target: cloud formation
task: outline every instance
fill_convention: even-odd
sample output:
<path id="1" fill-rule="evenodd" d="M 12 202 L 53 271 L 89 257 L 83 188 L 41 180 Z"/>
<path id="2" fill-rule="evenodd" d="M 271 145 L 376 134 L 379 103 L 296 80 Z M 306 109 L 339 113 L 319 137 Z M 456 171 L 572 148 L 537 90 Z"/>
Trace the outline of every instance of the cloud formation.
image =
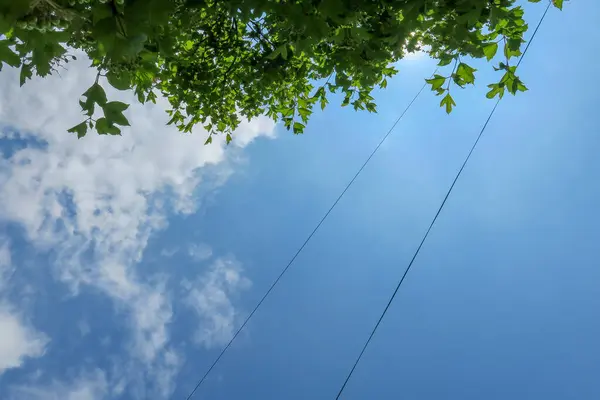
<path id="1" fill-rule="evenodd" d="M 84 372 L 72 380 L 65 382 L 56 380 L 46 385 L 30 385 L 16 386 L 11 388 L 11 399 L 18 400 L 103 400 L 110 394 L 109 385 L 105 373 L 98 369 L 89 372 Z"/>
<path id="2" fill-rule="evenodd" d="M 16 143 L 0 160 L 0 219 L 21 226 L 29 242 L 38 250 L 52 255 L 54 276 L 69 286 L 73 296 L 89 286 L 111 298 L 119 315 L 125 316 L 131 330 L 130 356 L 155 373 L 153 379 L 163 396 L 167 396 L 172 383 L 160 381 L 174 374 L 183 359 L 169 343 L 168 327 L 172 319 L 172 303 L 167 289 L 168 275 L 146 276 L 138 268 L 151 235 L 165 228 L 171 213 L 193 213 L 199 205 L 199 193 L 207 193 L 223 183 L 231 173 L 236 152 L 260 136 L 273 136 L 274 124 L 264 117 L 243 124 L 235 134 L 234 146 L 227 148 L 222 137 L 216 136 L 211 146 L 204 146 L 206 131 L 197 128 L 191 135 L 185 135 L 166 125 L 165 100 L 159 99 L 158 104 L 141 105 L 136 103 L 131 94 L 106 89 L 109 100 L 122 100 L 133 104 L 126 113 L 132 126 L 123 130 L 123 137 L 107 137 L 90 133 L 79 141 L 65 130 L 82 120 L 77 99 L 95 79 L 88 61 L 81 57 L 61 76 L 34 80 L 19 88 L 18 71 L 5 68 L 0 79 L 0 137 Z M 8 366 L 20 364 L 22 357 L 39 355 L 43 350 L 42 341 L 25 347 L 21 355 L 14 355 Z M 22 328 L 14 313 L 0 312 L 16 332 L 30 339 L 35 337 Z M 207 321 L 212 321 L 208 314 L 202 314 Z"/>
<path id="3" fill-rule="evenodd" d="M 20 367 L 27 357 L 39 357 L 43 355 L 48 341 L 46 336 L 27 325 L 20 314 L 10 307 L 5 304 L 0 304 L 0 326 L 2 327 L 0 331 L 0 374 L 2 374 L 6 369 Z"/>
<path id="4" fill-rule="evenodd" d="M 34 358 L 42 356 L 49 341 L 47 336 L 43 333 L 38 331 L 29 324 L 23 316 L 9 300 L 5 298 L 4 294 L 8 292 L 8 286 L 14 268 L 11 262 L 11 256 L 8 242 L 4 241 L 0 246 L 0 376 L 7 369 L 20 367 L 27 358 Z"/>
<path id="5" fill-rule="evenodd" d="M 198 261 L 204 261 L 208 259 L 212 256 L 212 251 L 211 247 L 204 243 L 193 243 L 188 246 L 188 254 L 193 260 Z"/>
<path id="6" fill-rule="evenodd" d="M 233 304 L 233 300 L 241 291 L 250 287 L 251 282 L 242 275 L 242 268 L 240 263 L 232 257 L 222 257 L 213 261 L 208 270 L 192 281 L 184 279 L 182 286 L 185 292 L 185 302 L 196 314 L 198 318 L 198 326 L 194 338 L 195 342 L 208 348 L 226 344 L 233 336 L 238 318 L 238 313 Z"/>

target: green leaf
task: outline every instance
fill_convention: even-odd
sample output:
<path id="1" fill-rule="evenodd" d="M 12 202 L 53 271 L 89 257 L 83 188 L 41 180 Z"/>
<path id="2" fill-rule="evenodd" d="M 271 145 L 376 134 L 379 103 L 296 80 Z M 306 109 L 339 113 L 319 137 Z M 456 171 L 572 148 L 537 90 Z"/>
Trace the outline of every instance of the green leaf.
<path id="1" fill-rule="evenodd" d="M 506 82 L 506 85 L 510 93 L 514 95 L 515 94 L 519 91 L 523 92 L 528 90 L 526 86 L 523 84 L 519 78 L 513 75 L 513 76 L 509 78 Z"/>
<path id="2" fill-rule="evenodd" d="M 563 0 L 552 0 L 555 7 L 557 7 L 557 8 L 562 10 L 563 6 Z"/>
<path id="3" fill-rule="evenodd" d="M 449 93 L 443 98 L 442 99 L 440 103 L 440 106 L 444 106 L 445 105 L 446 112 L 449 114 L 452 110 L 453 106 L 457 105 Z"/>
<path id="4" fill-rule="evenodd" d="M 27 64 L 23 63 L 21 67 L 20 76 L 20 86 L 24 85 L 27 79 L 31 79 L 32 77 L 32 71 L 31 64 Z"/>
<path id="5" fill-rule="evenodd" d="M 520 55 L 521 55 L 520 46 L 522 42 L 521 39 L 507 39 L 504 48 L 504 54 L 507 59 L 512 57 L 516 57 Z"/>
<path id="6" fill-rule="evenodd" d="M 175 41 L 172 37 L 168 36 L 162 36 L 158 41 L 158 50 L 163 56 L 172 57 L 175 55 L 174 50 L 175 45 Z M 143 48 L 143 45 L 147 38 L 145 34 L 140 34 L 142 35 L 138 35 L 137 41 L 133 42 L 141 46 L 139 49 L 140 52 Z"/>
<path id="7" fill-rule="evenodd" d="M 304 98 L 300 97 L 299 99 L 298 97 L 298 102 L 299 108 L 304 108 L 308 107 L 308 101 Z"/>
<path id="8" fill-rule="evenodd" d="M 298 112 L 301 117 L 305 123 L 308 119 L 308 118 L 311 114 L 312 113 L 310 109 L 304 108 L 300 107 L 302 108 L 298 108 Z"/>
<path id="9" fill-rule="evenodd" d="M 302 134 L 304 131 L 305 125 L 299 122 L 294 122 L 293 127 L 293 133 L 296 134 Z"/>
<path id="10" fill-rule="evenodd" d="M 157 95 L 152 91 L 150 91 L 147 96 L 147 101 L 151 101 L 152 103 L 156 104 Z"/>
<path id="11" fill-rule="evenodd" d="M 323 97 L 322 97 L 320 101 L 321 110 L 324 110 L 326 106 L 328 103 L 328 102 L 327 98 Z"/>
<path id="12" fill-rule="evenodd" d="M 431 85 L 432 90 L 435 91 L 441 88 L 444 84 L 446 80 L 446 78 L 440 75 L 435 74 L 433 78 L 429 79 L 426 79 L 426 82 Z"/>
<path id="13" fill-rule="evenodd" d="M 79 99 L 79 103 L 82 109 L 85 113 L 85 115 L 90 116 L 92 116 L 94 112 L 95 107 L 95 103 L 92 101 L 86 100 L 85 102 L 80 100 Z"/>
<path id="14" fill-rule="evenodd" d="M 78 139 L 79 139 L 83 138 L 86 134 L 87 132 L 88 126 L 86 121 L 83 122 L 69 129 L 68 130 L 69 133 L 77 133 L 77 135 Z"/>
<path id="15" fill-rule="evenodd" d="M 456 75 L 460 77 L 463 82 L 467 84 L 474 84 L 475 79 L 474 72 L 477 70 L 464 63 L 460 63 L 457 68 Z"/>
<path id="16" fill-rule="evenodd" d="M 0 34 L 5 34 L 11 30 L 13 26 L 13 21 L 8 21 L 5 17 L 4 15 L 0 14 Z M 0 68 L 1 70 L 1 66 Z"/>
<path id="17" fill-rule="evenodd" d="M 486 58 L 489 62 L 494 57 L 497 52 L 498 48 L 498 43 L 494 42 L 484 46 L 483 51 Z"/>
<path id="18" fill-rule="evenodd" d="M 383 68 L 382 73 L 385 76 L 391 77 L 395 75 L 398 71 L 395 67 L 391 66 L 393 67 L 387 67 Z"/>
<path id="19" fill-rule="evenodd" d="M 113 57 L 118 58 L 133 59 L 144 49 L 144 45 L 148 38 L 144 33 L 123 38 L 116 37 L 113 43 Z M 161 50 L 165 55 L 172 56 L 171 47 L 167 47 L 164 40 L 160 42 Z"/>
<path id="20" fill-rule="evenodd" d="M 106 103 L 106 105 L 102 107 L 106 110 L 108 110 L 106 109 L 116 112 L 122 112 L 128 109 L 129 105 L 125 103 L 118 101 L 113 101 Z"/>
<path id="21" fill-rule="evenodd" d="M 289 130 L 291 127 L 293 119 L 293 117 L 283 117 L 284 125 L 286 128 L 287 129 Z"/>
<path id="22" fill-rule="evenodd" d="M 444 54 L 440 57 L 439 61 L 438 66 L 442 67 L 443 66 L 449 65 L 455 58 L 455 55 L 449 54 Z"/>
<path id="23" fill-rule="evenodd" d="M 277 58 L 277 56 L 281 55 L 281 57 L 285 60 L 287 59 L 288 55 L 287 49 L 287 45 L 284 44 L 276 48 L 267 58 L 269 59 L 273 59 Z"/>
<path id="24" fill-rule="evenodd" d="M 104 90 L 98 83 L 94 83 L 83 95 L 89 101 L 97 104 L 103 106 L 107 102 L 106 94 Z"/>
<path id="25" fill-rule="evenodd" d="M 228 133 L 226 136 L 226 143 L 228 144 L 232 141 L 232 137 L 231 134 Z"/>
<path id="26" fill-rule="evenodd" d="M 129 126 L 129 122 L 123 114 L 123 113 L 130 105 L 117 101 L 111 101 L 102 106 L 106 120 L 110 126 L 116 124 L 124 126 Z"/>
<path id="27" fill-rule="evenodd" d="M 125 70 L 118 73 L 110 71 L 105 75 L 110 85 L 119 90 L 126 90 L 130 88 L 131 78 L 128 71 Z"/>
<path id="28" fill-rule="evenodd" d="M 294 112 L 294 108 L 290 107 L 288 108 L 283 108 L 278 110 L 278 112 L 280 112 L 283 118 L 284 117 L 288 117 L 293 116 Z"/>
<path id="29" fill-rule="evenodd" d="M 360 100 L 355 100 L 352 104 L 354 108 L 354 110 L 364 110 L 365 108 L 365 107 Z"/>
<path id="30" fill-rule="evenodd" d="M 107 134 L 114 135 L 118 135 L 122 134 L 119 128 L 111 124 L 110 123 L 106 118 L 102 117 L 103 118 L 99 118 L 96 122 L 96 128 L 98 133 L 102 135 Z"/>
<path id="31" fill-rule="evenodd" d="M 144 103 L 146 102 L 146 98 L 144 95 L 143 89 L 142 91 L 139 86 L 138 86 L 135 91 L 138 101 L 143 104 Z M 166 124 L 169 125 L 169 124 L 170 123 Z"/>
<path id="32" fill-rule="evenodd" d="M 13 67 L 19 67 L 21 63 L 21 59 L 18 54 L 15 53 L 10 47 L 10 40 L 0 40 L 0 69 L 3 62 Z"/>
<path id="33" fill-rule="evenodd" d="M 528 89 L 518 78 L 514 81 L 517 83 L 517 91 L 519 91 L 524 92 L 528 90 Z"/>
<path id="34" fill-rule="evenodd" d="M 112 17 L 113 13 L 112 9 L 108 3 L 96 3 L 91 10 L 92 14 L 92 24 L 95 25 L 101 20 Z"/>
<path id="35" fill-rule="evenodd" d="M 353 93 L 349 91 L 350 92 L 346 92 L 344 99 L 341 104 L 342 107 L 349 105 L 351 98 Z"/>
<path id="36" fill-rule="evenodd" d="M 487 99 L 492 99 L 498 95 L 500 99 L 501 97 L 502 99 L 505 90 L 504 86 L 500 86 L 500 84 L 491 84 L 487 86 L 491 89 L 486 95 Z"/>
<path id="37" fill-rule="evenodd" d="M 509 68 L 509 66 L 508 65 L 503 63 L 504 62 L 499 62 L 499 66 L 497 67 L 493 67 L 495 71 L 504 70 L 508 70 Z"/>
<path id="38" fill-rule="evenodd" d="M 209 135 L 204 144 L 207 145 L 212 143 L 212 135 Z"/>

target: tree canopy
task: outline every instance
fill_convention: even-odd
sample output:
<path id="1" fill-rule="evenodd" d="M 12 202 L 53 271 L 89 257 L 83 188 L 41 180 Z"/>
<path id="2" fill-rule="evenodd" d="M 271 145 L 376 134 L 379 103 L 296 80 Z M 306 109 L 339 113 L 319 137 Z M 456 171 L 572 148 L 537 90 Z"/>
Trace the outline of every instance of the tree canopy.
<path id="1" fill-rule="evenodd" d="M 243 119 L 266 115 L 282 122 L 295 133 L 302 133 L 315 105 L 325 108 L 330 93 L 342 93 L 342 106 L 350 105 L 358 110 L 377 111 L 372 92 L 376 87 L 385 88 L 390 77 L 398 72 L 393 64 L 410 52 L 424 51 L 452 71 L 448 76 L 438 74 L 427 80 L 434 92 L 441 97 L 441 106 L 450 113 L 455 103 L 450 93 L 450 86 L 464 87 L 474 83 L 476 70 L 467 63 L 470 58 L 486 58 L 503 75 L 498 82 L 489 84 L 488 98 L 528 90 L 516 74 L 513 58 L 520 55 L 527 27 L 523 8 L 513 0 L 0 0 L 0 70 L 5 64 L 20 68 L 21 86 L 35 74 L 44 77 L 75 58 L 76 50 L 84 52 L 97 72 L 96 79 L 78 100 L 84 114 L 82 122 L 69 130 L 81 138 L 92 128 L 100 134 L 118 135 L 129 122 L 123 114 L 129 104 L 108 100 L 103 86 L 110 85 L 119 90 L 133 90 L 140 102 L 155 102 L 159 93 L 169 101 L 169 122 L 186 133 L 199 123 L 209 132 L 207 143 L 211 143 L 213 134 L 225 134 L 229 143 L 233 131 Z M 563 0 L 551 0 L 556 7 L 562 8 Z"/>

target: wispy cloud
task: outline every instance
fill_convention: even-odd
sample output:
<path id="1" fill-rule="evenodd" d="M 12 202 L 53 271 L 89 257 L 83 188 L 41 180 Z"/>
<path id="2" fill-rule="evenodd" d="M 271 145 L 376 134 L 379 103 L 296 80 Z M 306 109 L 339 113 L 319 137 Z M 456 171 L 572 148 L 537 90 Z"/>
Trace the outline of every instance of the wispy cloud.
<path id="1" fill-rule="evenodd" d="M 7 369 L 20 367 L 24 363 L 27 358 L 37 358 L 44 354 L 49 338 L 43 333 L 36 330 L 26 319 L 16 306 L 3 295 L 8 292 L 8 288 L 14 267 L 12 263 L 10 250 L 8 241 L 2 241 L 0 244 L 0 375 Z"/>
<path id="2" fill-rule="evenodd" d="M 170 248 L 165 248 L 161 250 L 160 254 L 162 257 L 166 257 L 168 258 L 172 257 L 180 251 L 180 248 L 178 247 L 168 247 Z"/>
<path id="3" fill-rule="evenodd" d="M 207 260 L 212 257 L 213 251 L 212 253 L 212 248 L 208 245 L 204 243 L 196 243 L 188 245 L 188 254 L 193 260 L 198 261 L 203 261 Z"/>
<path id="4" fill-rule="evenodd" d="M 82 337 L 86 336 L 90 333 L 91 329 L 89 323 L 85 320 L 80 320 L 77 324 L 77 326 Z"/>
<path id="5" fill-rule="evenodd" d="M 101 400 L 107 398 L 110 392 L 109 385 L 105 373 L 98 369 L 88 372 L 83 372 L 73 380 L 65 382 L 56 380 L 44 385 L 28 384 L 30 385 L 15 386 L 11 388 L 11 399 L 18 400 Z"/>
<path id="6" fill-rule="evenodd" d="M 193 339 L 197 343 L 208 348 L 225 344 L 233 336 L 238 318 L 238 312 L 233 302 L 234 298 L 238 296 L 241 291 L 250 287 L 251 281 L 242 275 L 243 270 L 241 264 L 232 257 L 225 257 L 214 260 L 206 272 L 200 275 L 194 281 L 184 280 L 182 286 L 185 292 L 185 303 L 196 313 L 198 320 L 198 326 Z"/>

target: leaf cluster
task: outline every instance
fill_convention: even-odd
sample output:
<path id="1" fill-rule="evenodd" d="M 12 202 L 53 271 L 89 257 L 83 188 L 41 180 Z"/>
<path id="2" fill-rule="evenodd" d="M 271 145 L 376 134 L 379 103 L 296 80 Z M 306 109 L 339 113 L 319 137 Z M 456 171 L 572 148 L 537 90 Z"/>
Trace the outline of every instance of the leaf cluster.
<path id="1" fill-rule="evenodd" d="M 449 114 L 456 105 L 449 91 L 475 84 L 476 70 L 467 63 L 469 59 L 484 58 L 491 62 L 503 54 L 495 69 L 504 73 L 500 81 L 489 85 L 488 98 L 526 90 L 510 61 L 520 55 L 527 27 L 523 9 L 513 0 L 120 0 L 0 0 L 0 70 L 4 63 L 21 69 L 21 85 L 34 75 L 44 76 L 57 71 L 75 57 L 68 52 L 75 49 L 86 53 L 97 72 L 96 79 L 79 101 L 85 119 L 68 131 L 83 137 L 93 127 L 100 134 L 120 135 L 120 127 L 130 125 L 125 115 L 128 105 L 107 99 L 103 86 L 109 85 L 119 90 L 133 90 L 139 102 L 155 102 L 159 93 L 169 101 L 169 122 L 183 132 L 191 132 L 194 126 L 201 125 L 210 133 L 206 143 L 211 143 L 213 134 L 224 134 L 229 142 L 241 119 L 267 115 L 297 134 L 303 132 L 316 104 L 323 110 L 334 92 L 341 95 L 341 105 L 376 113 L 373 90 L 386 87 L 389 78 L 398 73 L 394 64 L 409 52 L 424 51 L 452 70 L 449 75 L 436 75 L 427 80 L 434 92 L 442 98 L 440 104 Z M 552 0 L 556 7 L 562 8 L 562 0 Z"/>

